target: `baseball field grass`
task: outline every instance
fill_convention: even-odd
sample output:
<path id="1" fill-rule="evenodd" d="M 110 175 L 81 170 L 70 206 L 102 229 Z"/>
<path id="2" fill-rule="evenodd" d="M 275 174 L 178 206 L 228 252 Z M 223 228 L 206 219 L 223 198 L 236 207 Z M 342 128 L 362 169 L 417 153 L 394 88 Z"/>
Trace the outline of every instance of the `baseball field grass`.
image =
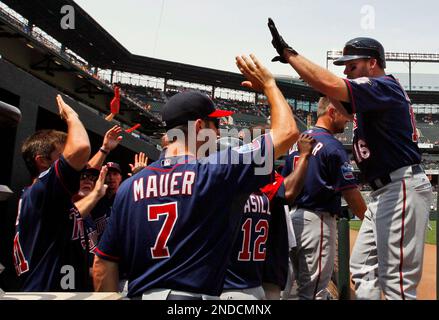
<path id="1" fill-rule="evenodd" d="M 437 224 L 435 220 L 430 220 L 429 226 L 427 230 L 427 233 L 425 243 L 430 244 L 436 245 L 436 240 L 437 242 L 436 236 L 436 232 Z M 353 220 L 349 222 L 350 226 L 350 229 L 355 230 L 359 230 L 361 226 L 361 221 L 359 220 Z"/>

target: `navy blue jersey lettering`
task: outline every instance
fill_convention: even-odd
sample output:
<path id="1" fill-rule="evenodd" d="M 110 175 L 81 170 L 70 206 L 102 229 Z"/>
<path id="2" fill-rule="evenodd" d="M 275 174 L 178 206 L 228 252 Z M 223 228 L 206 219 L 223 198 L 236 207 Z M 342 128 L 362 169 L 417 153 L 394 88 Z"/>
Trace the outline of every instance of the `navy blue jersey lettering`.
<path id="1" fill-rule="evenodd" d="M 303 189 L 295 201 L 295 205 L 315 211 L 329 212 L 333 214 L 339 214 L 341 209 L 341 191 L 357 186 L 352 167 L 342 144 L 330 133 L 325 129 L 316 127 L 305 132 L 315 138 L 317 142 L 310 158 Z M 290 152 L 286 159 L 286 163 L 282 173 L 284 177 L 288 176 L 294 170 L 294 166 L 297 162 L 299 158 L 299 153 L 296 146 Z"/>
<path id="2" fill-rule="evenodd" d="M 267 135 L 259 138 L 258 142 L 242 148 L 228 149 L 199 160 L 186 156 L 160 159 L 129 179 L 123 182 L 118 191 L 107 227 L 95 253 L 102 258 L 118 262 L 122 271 L 126 273 L 129 280 L 128 297 L 138 296 L 149 289 L 158 288 L 166 288 L 213 295 L 220 295 L 222 289 L 227 265 L 234 239 L 238 231 L 241 215 L 245 202 L 251 193 L 270 182 L 271 172 L 260 175 L 255 174 L 255 170 L 264 166 L 262 162 L 251 161 L 245 164 L 243 157 L 257 154 L 273 163 L 273 151 L 271 137 Z M 264 206 L 259 202 L 255 201 L 250 210 Z M 224 164 L 232 160 L 239 160 L 234 164 Z"/>
<path id="3" fill-rule="evenodd" d="M 240 229 L 233 248 L 226 274 L 224 289 L 241 289 L 257 287 L 262 285 L 264 268 L 267 255 L 267 241 L 271 238 L 272 215 L 270 211 L 270 203 L 277 194 L 284 195 L 283 182 L 283 177 L 275 172 L 275 181 L 261 188 L 258 192 L 252 193 L 245 204 L 241 220 Z"/>
<path id="4" fill-rule="evenodd" d="M 111 209 L 114 201 L 114 197 L 109 198 L 106 196 L 99 200 L 95 207 L 91 210 L 90 214 L 84 220 L 84 222 L 89 241 L 89 247 L 90 253 L 94 253 L 95 250 L 100 240 L 108 222 L 111 213 Z"/>
<path id="5" fill-rule="evenodd" d="M 49 169 L 40 175 L 37 182 L 30 187 L 24 190 L 20 200 L 16 224 L 16 234 L 14 241 L 13 255 L 16 270 L 20 280 L 22 291 L 62 291 L 61 284 L 61 268 L 65 265 L 73 265 L 75 272 L 75 291 L 82 291 L 91 290 L 89 279 L 87 250 L 87 239 L 84 229 L 83 220 L 71 200 L 72 194 L 76 192 L 79 186 L 79 173 L 69 166 L 65 159 L 61 156 Z"/>
<path id="6" fill-rule="evenodd" d="M 224 286 L 224 289 L 241 289 L 250 288 L 262 285 L 262 277 L 263 267 L 266 255 L 266 244 L 269 233 L 270 221 L 271 221 L 270 204 L 268 197 L 264 194 L 259 192 L 251 194 L 244 207 L 244 213 L 241 219 L 241 226 L 230 257 L 230 263 L 227 270 Z"/>

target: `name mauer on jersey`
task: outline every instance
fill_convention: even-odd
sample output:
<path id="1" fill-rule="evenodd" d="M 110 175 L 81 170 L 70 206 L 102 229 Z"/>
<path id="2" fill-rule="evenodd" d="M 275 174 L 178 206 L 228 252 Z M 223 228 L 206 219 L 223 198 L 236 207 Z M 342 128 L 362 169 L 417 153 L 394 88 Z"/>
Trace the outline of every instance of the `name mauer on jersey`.
<path id="1" fill-rule="evenodd" d="M 141 177 L 133 181 L 133 194 L 135 202 L 147 198 L 151 198 L 171 196 L 182 195 L 192 195 L 194 183 L 196 179 L 196 174 L 192 171 L 185 171 L 183 172 L 175 172 L 163 173 L 155 175 L 150 175 L 146 177 Z"/>

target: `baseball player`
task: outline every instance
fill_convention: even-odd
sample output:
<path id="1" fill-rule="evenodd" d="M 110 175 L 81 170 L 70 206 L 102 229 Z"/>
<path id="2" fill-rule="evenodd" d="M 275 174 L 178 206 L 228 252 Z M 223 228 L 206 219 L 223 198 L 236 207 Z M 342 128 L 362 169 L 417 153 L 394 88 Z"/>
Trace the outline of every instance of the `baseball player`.
<path id="1" fill-rule="evenodd" d="M 288 238 L 278 239 L 277 240 L 284 243 L 272 243 L 272 248 L 267 248 L 267 239 L 271 237 L 272 219 L 272 214 L 270 206 L 270 202 L 278 195 L 280 197 L 292 202 L 303 186 L 304 179 L 308 164 L 308 155 L 312 151 L 313 138 L 302 134 L 298 141 L 304 161 L 300 161 L 300 168 L 289 176 L 283 177 L 276 173 L 276 181 L 265 186 L 258 191 L 251 194 L 244 207 L 241 222 L 240 229 L 231 254 L 230 263 L 227 269 L 223 292 L 220 299 L 229 300 L 233 299 L 248 300 L 262 300 L 266 298 L 263 286 L 264 274 L 264 267 L 266 260 L 267 250 L 275 250 L 275 247 L 288 244 Z M 282 264 L 282 255 L 272 255 L 273 259 L 269 262 L 279 268 Z M 288 250 L 284 256 L 288 265 Z M 284 215 L 283 210 L 275 214 Z M 289 191 L 287 194 L 285 190 Z"/>
<path id="2" fill-rule="evenodd" d="M 278 33 L 273 21 L 269 18 L 269 27 L 273 36 L 272 43 L 279 55 L 274 60 L 290 64 L 309 85 L 335 101 L 335 105 L 339 111 L 355 116 L 354 121 L 353 153 L 358 166 L 366 180 L 374 190 L 353 251 L 350 264 L 357 299 L 380 299 L 382 291 L 386 299 L 416 299 L 416 289 L 421 278 L 422 272 L 425 233 L 429 215 L 429 206 L 432 196 L 431 185 L 420 164 L 421 155 L 417 145 L 417 135 L 415 119 L 409 98 L 403 88 L 393 76 L 384 74 L 386 65 L 384 47 L 377 41 L 370 38 L 356 38 L 347 42 L 344 48 L 342 57 L 333 63 L 345 66 L 346 79 L 339 78 L 327 70 L 309 61 L 288 45 Z"/>
<path id="3" fill-rule="evenodd" d="M 269 133 L 241 147 L 229 148 L 221 152 L 215 152 L 204 158 L 197 158 L 198 153 L 204 154 L 210 143 L 216 151 L 216 136 L 218 132 L 218 118 L 230 115 L 230 111 L 215 110 L 212 100 L 200 92 L 186 91 L 173 96 L 163 108 L 162 115 L 168 129 L 169 144 L 166 150 L 166 157 L 158 160 L 122 184 L 116 197 L 109 223 L 97 248 L 94 269 L 95 289 L 99 291 L 116 291 L 119 267 L 127 272 L 129 280 L 128 297 L 142 297 L 146 299 L 193 299 L 197 300 L 212 296 L 219 296 L 222 290 L 226 270 L 234 239 L 238 231 L 242 208 L 251 193 L 270 182 L 272 175 L 272 160 L 288 150 L 288 146 L 295 142 L 299 134 L 291 110 L 275 83 L 273 76 L 252 54 L 250 59 L 245 56 L 237 57 L 237 66 L 248 80 L 242 84 L 255 90 L 264 92 L 272 108 L 272 127 Z M 195 134 L 198 138 L 194 141 L 187 139 Z M 205 142 L 204 138 L 209 135 L 214 137 Z"/>
<path id="4" fill-rule="evenodd" d="M 116 189 L 121 182 L 120 168 L 116 163 L 114 167 L 119 168 L 119 172 L 112 168 L 112 162 L 107 166 L 102 166 L 108 154 L 116 148 L 122 139 L 121 133 L 123 128 L 116 125 L 109 129 L 104 136 L 102 145 L 96 153 L 88 162 L 87 168 L 81 173 L 79 193 L 73 199 L 76 207 L 84 220 L 84 227 L 88 237 L 89 243 L 89 249 L 92 254 L 102 234 L 111 211 L 112 203 L 114 199 L 114 191 L 108 191 L 109 188 L 107 175 L 110 173 L 112 177 L 112 190 Z M 90 268 L 92 265 L 94 256 L 92 255 L 90 261 Z M 108 196 L 109 192 L 113 196 Z"/>
<path id="5" fill-rule="evenodd" d="M 367 206 L 357 186 L 351 165 L 347 154 L 341 142 L 335 138 L 334 134 L 343 132 L 348 119 L 337 111 L 326 96 L 319 100 L 317 115 L 318 119 L 314 128 L 305 131 L 317 141 L 309 161 L 309 169 L 306 174 L 305 183 L 302 191 L 295 201 L 291 216 L 297 245 L 292 251 L 291 257 L 295 278 L 298 285 L 297 293 L 300 300 L 325 300 L 329 299 L 329 293 L 326 289 L 332 276 L 336 249 L 336 216 L 341 213 L 341 196 L 343 196 L 353 213 L 362 219 Z M 295 171 L 296 163 L 303 155 L 299 154 L 296 147 L 290 150 L 282 175 L 286 176 Z"/>
<path id="6" fill-rule="evenodd" d="M 16 271 L 21 282 L 21 291 L 57 291 L 70 290 L 83 291 L 89 290 L 88 283 L 88 271 L 86 239 L 81 216 L 72 203 L 72 195 L 78 191 L 80 172 L 86 165 L 90 155 L 90 144 L 86 131 L 74 110 L 64 102 L 59 94 L 57 100 L 60 116 L 66 122 L 68 129 L 68 134 L 51 130 L 38 131 L 26 140 L 22 147 L 23 158 L 34 180 L 32 185 L 24 190 L 19 202 L 13 250 L 13 255 Z M 67 270 L 73 271 L 68 266 L 73 267 L 75 283 L 66 286 L 62 285 L 61 281 Z"/>

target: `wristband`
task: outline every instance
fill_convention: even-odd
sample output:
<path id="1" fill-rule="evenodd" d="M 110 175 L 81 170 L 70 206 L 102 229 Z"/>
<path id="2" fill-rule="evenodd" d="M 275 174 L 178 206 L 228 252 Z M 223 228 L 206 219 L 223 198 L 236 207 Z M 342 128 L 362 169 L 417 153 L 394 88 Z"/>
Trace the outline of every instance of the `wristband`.
<path id="1" fill-rule="evenodd" d="M 100 151 L 106 155 L 110 152 L 105 150 L 106 149 L 100 148 L 99 151 Z"/>

